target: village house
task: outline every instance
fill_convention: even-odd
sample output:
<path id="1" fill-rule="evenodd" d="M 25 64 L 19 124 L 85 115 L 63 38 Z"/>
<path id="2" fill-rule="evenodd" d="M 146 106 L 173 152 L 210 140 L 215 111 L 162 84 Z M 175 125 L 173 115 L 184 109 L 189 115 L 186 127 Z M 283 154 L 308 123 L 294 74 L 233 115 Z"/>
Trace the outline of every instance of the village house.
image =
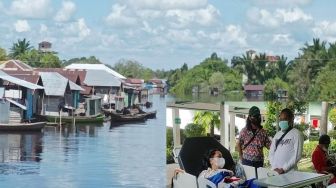
<path id="1" fill-rule="evenodd" d="M 35 105 L 36 103 L 34 102 L 39 90 L 43 90 L 43 87 L 24 80 L 19 79 L 15 77 L 11 76 L 4 72 L 0 70 L 0 98 L 1 102 L 0 103 L 0 123 L 20 123 L 24 121 L 29 121 L 33 120 L 33 116 L 36 111 Z"/>

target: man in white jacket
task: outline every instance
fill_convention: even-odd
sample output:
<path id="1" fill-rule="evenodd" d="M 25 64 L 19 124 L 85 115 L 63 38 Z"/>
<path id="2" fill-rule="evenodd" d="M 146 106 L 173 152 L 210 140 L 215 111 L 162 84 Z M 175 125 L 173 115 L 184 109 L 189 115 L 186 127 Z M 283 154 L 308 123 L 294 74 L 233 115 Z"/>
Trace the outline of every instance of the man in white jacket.
<path id="1" fill-rule="evenodd" d="M 272 141 L 269 153 L 269 158 L 272 169 L 281 174 L 282 174 L 295 169 L 297 170 L 297 164 L 301 158 L 303 149 L 303 135 L 297 128 L 293 128 L 294 120 L 294 115 L 291 110 L 286 108 L 281 111 L 280 117 L 279 126 L 281 130 L 277 132 Z"/>

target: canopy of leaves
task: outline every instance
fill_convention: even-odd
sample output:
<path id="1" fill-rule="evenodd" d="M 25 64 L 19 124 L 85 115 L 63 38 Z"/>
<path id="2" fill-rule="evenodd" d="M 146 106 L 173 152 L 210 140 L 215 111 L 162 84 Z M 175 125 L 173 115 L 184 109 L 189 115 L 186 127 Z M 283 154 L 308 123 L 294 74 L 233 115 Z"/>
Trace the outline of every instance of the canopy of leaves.
<path id="1" fill-rule="evenodd" d="M 329 120 L 332 124 L 335 129 L 336 125 L 336 108 L 332 108 L 329 112 Z"/>
<path id="2" fill-rule="evenodd" d="M 85 57 L 77 58 L 73 58 L 63 62 L 62 66 L 64 67 L 69 65 L 72 64 L 76 64 L 74 63 L 81 64 L 102 64 L 99 59 L 98 60 L 95 56 L 91 56 L 87 58 Z"/>
<path id="3" fill-rule="evenodd" d="M 197 124 L 191 123 L 187 125 L 184 130 L 184 133 L 186 137 L 199 137 L 206 136 L 206 130 L 204 126 Z"/>
<path id="4" fill-rule="evenodd" d="M 280 98 L 284 91 L 288 91 L 289 89 L 289 88 L 288 84 L 279 78 L 278 77 L 276 78 L 267 80 L 265 85 L 264 94 L 264 98 L 266 101 L 271 100 L 276 100 L 279 98 Z"/>
<path id="5" fill-rule="evenodd" d="M 51 53 L 42 53 L 37 50 L 33 49 L 28 51 L 20 55 L 16 58 L 27 64 L 33 67 L 52 68 L 57 68 L 61 67 L 61 62 L 59 58 L 55 54 Z"/>
<path id="6" fill-rule="evenodd" d="M 175 80 L 170 79 L 170 84 L 172 83 L 176 83 L 176 85 L 171 85 L 172 87 L 171 91 L 176 94 L 180 94 L 181 95 L 186 94 L 190 94 L 194 86 L 198 86 L 203 83 L 209 84 L 209 80 L 212 75 L 216 72 L 223 73 L 229 71 L 229 67 L 227 65 L 227 61 L 222 59 L 218 57 L 216 53 L 214 53 L 208 58 L 207 58 L 202 62 L 194 67 L 190 69 L 186 72 L 182 68 L 175 78 Z M 182 74 L 183 70 L 185 74 Z"/>
<path id="7" fill-rule="evenodd" d="M 15 43 L 13 43 L 13 45 L 10 50 L 10 57 L 14 59 L 17 59 L 20 55 L 24 54 L 34 48 L 31 46 L 29 41 L 28 41 L 24 38 L 23 40 L 19 40 Z"/>
<path id="8" fill-rule="evenodd" d="M 0 48 L 0 61 L 8 60 L 7 59 L 7 57 L 6 50 L 2 48 Z"/>
<path id="9" fill-rule="evenodd" d="M 154 77 L 154 72 L 150 69 L 145 67 L 141 64 L 139 62 L 132 60 L 128 60 L 122 59 L 113 67 L 115 71 L 119 72 L 120 74 L 124 75 L 129 78 L 141 78 L 145 80 L 148 80 Z"/>

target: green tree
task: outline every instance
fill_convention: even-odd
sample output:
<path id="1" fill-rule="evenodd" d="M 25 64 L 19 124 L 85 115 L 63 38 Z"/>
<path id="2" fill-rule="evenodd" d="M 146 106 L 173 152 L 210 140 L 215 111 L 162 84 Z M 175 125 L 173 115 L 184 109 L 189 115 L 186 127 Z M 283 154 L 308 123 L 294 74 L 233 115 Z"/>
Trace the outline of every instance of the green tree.
<path id="1" fill-rule="evenodd" d="M 228 92 L 235 91 L 242 92 L 242 76 L 239 72 L 234 70 L 230 70 L 224 74 L 224 92 Z"/>
<path id="2" fill-rule="evenodd" d="M 210 87 L 214 88 L 218 88 L 220 92 L 221 91 L 223 90 L 224 82 L 224 80 L 225 82 L 223 74 L 219 72 L 214 72 L 216 73 L 213 73 L 209 79 L 209 81 Z"/>
<path id="3" fill-rule="evenodd" d="M 0 48 L 0 61 L 3 61 L 7 60 L 6 50 L 2 48 Z"/>
<path id="4" fill-rule="evenodd" d="M 216 72 L 224 73 L 229 71 L 230 70 L 228 66 L 227 65 L 227 60 L 224 60 L 218 57 L 216 53 L 212 53 L 210 57 L 206 58 L 204 61 L 185 72 L 181 72 L 181 70 L 176 71 L 176 74 L 174 80 L 172 79 L 168 79 L 170 85 L 172 83 L 176 83 L 176 84 L 172 86 L 171 90 L 174 94 L 178 94 L 179 96 L 189 94 L 191 94 L 192 90 L 192 88 L 196 86 L 205 85 L 209 84 L 209 80 L 212 74 Z M 182 69 L 182 70 L 186 70 L 187 69 Z"/>
<path id="5" fill-rule="evenodd" d="M 329 112 L 329 120 L 332 124 L 335 130 L 336 126 L 336 108 L 332 108 Z"/>
<path id="6" fill-rule="evenodd" d="M 26 52 L 21 54 L 17 56 L 17 60 L 18 59 L 27 64 L 33 67 L 40 67 L 41 54 L 37 51 L 39 50 L 31 49 L 33 50 L 26 51 Z"/>
<path id="7" fill-rule="evenodd" d="M 268 103 L 267 101 L 266 114 L 266 120 L 263 126 L 268 134 L 269 136 L 274 137 L 274 136 L 276 133 L 277 121 L 279 114 L 283 107 L 283 104 L 279 102 L 275 101 L 269 101 Z"/>
<path id="8" fill-rule="evenodd" d="M 208 128 L 210 133 L 210 136 L 214 136 L 214 129 L 215 127 L 219 129 L 220 123 L 220 117 L 218 112 L 204 111 L 197 111 L 195 114 L 194 118 L 194 122 L 195 124 L 199 124 L 206 128 Z"/>
<path id="9" fill-rule="evenodd" d="M 335 101 L 336 99 L 336 90 L 335 86 L 336 80 L 336 60 L 332 60 L 328 62 L 327 66 L 322 69 L 318 75 L 314 84 L 311 88 L 310 97 L 310 99 L 316 99 L 324 101 Z"/>
<path id="10" fill-rule="evenodd" d="M 206 131 L 205 127 L 199 124 L 191 123 L 187 125 L 184 130 L 184 135 L 187 137 L 199 137 L 206 136 Z"/>
<path id="11" fill-rule="evenodd" d="M 42 56 L 40 60 L 40 64 L 39 67 L 48 68 L 60 68 L 61 66 L 61 62 L 59 58 L 55 55 L 51 53 L 44 53 L 46 54 L 42 54 Z"/>
<path id="12" fill-rule="evenodd" d="M 143 65 L 136 61 L 130 60 L 121 59 L 121 60 L 117 61 L 119 62 L 115 64 L 114 69 L 114 70 L 127 77 L 138 78 L 142 78 L 143 74 L 146 69 Z"/>
<path id="13" fill-rule="evenodd" d="M 287 83 L 280 79 L 281 78 L 276 77 L 275 79 L 271 79 L 267 80 L 265 84 L 264 95 L 264 100 L 268 101 L 269 100 L 276 100 L 280 97 L 281 97 L 283 91 L 288 91 L 289 89 L 289 87 Z"/>
<path id="14" fill-rule="evenodd" d="M 73 58 L 63 62 L 62 66 L 65 67 L 71 64 L 102 64 L 102 63 L 99 59 L 94 56 L 91 56 L 87 58 L 85 57 L 77 58 Z"/>
<path id="15" fill-rule="evenodd" d="M 13 43 L 13 45 L 10 50 L 10 57 L 15 59 L 22 54 L 24 54 L 29 51 L 33 48 L 30 44 L 31 43 L 24 38 L 23 40 L 19 40 L 15 43 Z"/>

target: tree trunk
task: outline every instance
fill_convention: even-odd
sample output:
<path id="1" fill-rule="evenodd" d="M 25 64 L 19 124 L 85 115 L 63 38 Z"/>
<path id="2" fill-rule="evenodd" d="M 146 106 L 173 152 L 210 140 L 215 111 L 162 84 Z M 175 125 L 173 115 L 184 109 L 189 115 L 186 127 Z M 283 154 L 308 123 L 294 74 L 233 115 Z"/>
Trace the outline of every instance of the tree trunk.
<path id="1" fill-rule="evenodd" d="M 210 127 L 210 136 L 213 137 L 214 137 L 214 124 L 211 124 Z"/>
<path id="2" fill-rule="evenodd" d="M 320 136 L 324 134 L 327 134 L 327 124 L 328 120 L 327 122 L 328 112 L 328 106 L 329 106 L 328 102 L 322 102 L 322 108 L 320 128 Z"/>

